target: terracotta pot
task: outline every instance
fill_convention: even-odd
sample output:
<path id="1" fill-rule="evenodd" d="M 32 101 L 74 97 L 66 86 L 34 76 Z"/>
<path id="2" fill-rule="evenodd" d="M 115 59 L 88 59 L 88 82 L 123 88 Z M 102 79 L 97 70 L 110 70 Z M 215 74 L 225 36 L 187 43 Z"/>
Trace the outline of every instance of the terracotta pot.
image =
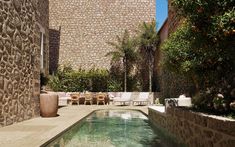
<path id="1" fill-rule="evenodd" d="M 53 117 L 57 116 L 58 108 L 58 95 L 56 94 L 40 94 L 40 115 L 43 117 Z"/>

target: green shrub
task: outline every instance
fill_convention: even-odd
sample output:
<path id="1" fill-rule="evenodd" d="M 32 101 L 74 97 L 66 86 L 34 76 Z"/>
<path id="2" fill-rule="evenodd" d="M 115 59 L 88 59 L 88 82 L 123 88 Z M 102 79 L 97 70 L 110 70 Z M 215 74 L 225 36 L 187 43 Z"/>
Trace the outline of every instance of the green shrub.
<path id="1" fill-rule="evenodd" d="M 122 83 L 116 80 L 112 80 L 112 79 L 108 81 L 108 91 L 117 92 L 118 92 L 122 91 L 123 87 L 122 89 Z"/>
<path id="2" fill-rule="evenodd" d="M 202 110 L 208 109 L 206 110 L 212 110 L 213 108 L 213 97 L 215 97 L 215 94 L 214 94 L 209 91 L 205 92 L 207 91 L 202 91 L 198 93 L 192 98 L 192 103 L 193 103 L 195 108 Z"/>
<path id="3" fill-rule="evenodd" d="M 64 91 L 62 89 L 62 85 L 61 80 L 60 80 L 58 75 L 51 75 L 53 76 L 49 76 L 49 80 L 48 84 L 50 88 L 54 91 Z"/>
<path id="4" fill-rule="evenodd" d="M 80 69 L 76 71 L 69 67 L 70 66 L 66 66 L 64 67 L 60 67 L 58 70 L 54 75 L 50 76 L 50 79 L 48 84 L 51 88 L 52 90 L 57 91 L 75 92 L 78 91 L 92 91 L 96 92 L 103 91 L 107 91 L 108 87 L 109 73 L 107 70 L 99 69 L 92 69 L 88 71 L 87 71 Z"/>
<path id="5" fill-rule="evenodd" d="M 92 91 L 97 92 L 104 91 L 102 92 L 107 91 L 108 87 L 109 73 L 107 70 L 95 69 L 97 70 L 95 70 L 93 69 L 89 71 L 89 76 L 91 80 L 92 86 Z"/>

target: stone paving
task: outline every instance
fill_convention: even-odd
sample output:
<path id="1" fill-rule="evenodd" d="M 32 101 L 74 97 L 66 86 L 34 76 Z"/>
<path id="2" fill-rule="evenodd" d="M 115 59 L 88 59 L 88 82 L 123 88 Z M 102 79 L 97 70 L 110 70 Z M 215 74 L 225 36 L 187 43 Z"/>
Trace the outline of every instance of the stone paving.
<path id="1" fill-rule="evenodd" d="M 103 105 L 72 105 L 74 106 L 68 105 L 70 106 L 60 108 L 58 112 L 59 117 L 49 118 L 45 118 L 39 117 L 18 123 L 8 126 L 1 128 L 0 129 L 0 146 L 3 147 L 35 147 L 40 146 L 67 128 L 80 120 L 95 110 L 102 109 L 133 109 L 140 110 L 145 113 L 148 114 L 148 107 L 146 106 L 125 106 Z"/>

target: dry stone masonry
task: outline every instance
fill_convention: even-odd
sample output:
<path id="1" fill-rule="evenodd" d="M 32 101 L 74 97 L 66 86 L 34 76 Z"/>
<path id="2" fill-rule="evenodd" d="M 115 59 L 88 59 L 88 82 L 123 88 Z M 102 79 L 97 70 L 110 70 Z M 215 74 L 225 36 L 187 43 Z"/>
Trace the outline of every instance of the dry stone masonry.
<path id="1" fill-rule="evenodd" d="M 180 108 L 168 107 L 166 113 L 162 113 L 150 108 L 149 109 L 149 117 L 150 121 L 157 125 L 162 127 L 172 134 L 181 142 L 185 143 L 189 147 L 235 147 L 235 121 L 225 118 L 214 117 L 207 115 L 193 112 L 186 110 Z"/>
<path id="2" fill-rule="evenodd" d="M 0 0 L 0 127 L 22 121 L 39 115 L 40 76 L 40 26 L 45 29 L 45 37 L 48 38 L 48 0 Z M 45 61 L 48 54 L 48 39 L 45 39 Z"/>
<path id="3" fill-rule="evenodd" d="M 125 29 L 127 29 L 133 32 L 140 23 L 145 21 L 148 22 L 155 18 L 155 0 L 84 0 L 49 0 L 50 6 L 50 33 L 50 57 L 50 69 L 55 70 L 58 64 L 69 64 L 76 68 L 81 68 L 88 69 L 93 67 L 98 68 L 109 68 L 110 64 L 110 57 L 105 57 L 106 53 L 114 49 L 105 42 L 115 41 L 116 35 L 122 35 Z"/>

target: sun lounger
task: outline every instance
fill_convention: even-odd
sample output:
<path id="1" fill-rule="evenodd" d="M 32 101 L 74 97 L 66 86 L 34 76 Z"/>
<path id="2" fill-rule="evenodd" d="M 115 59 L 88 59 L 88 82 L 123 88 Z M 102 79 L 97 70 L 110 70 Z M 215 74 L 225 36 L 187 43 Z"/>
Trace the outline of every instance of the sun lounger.
<path id="1" fill-rule="evenodd" d="M 59 97 L 58 106 L 67 106 L 68 104 L 68 100 L 70 99 L 70 95 L 69 95 L 65 92 L 56 92 L 56 93 L 58 96 Z"/>
<path id="2" fill-rule="evenodd" d="M 135 104 L 139 105 L 148 105 L 150 101 L 149 100 L 149 92 L 140 92 L 137 98 L 132 101 L 134 106 Z"/>
<path id="3" fill-rule="evenodd" d="M 191 97 L 181 96 L 178 98 L 169 98 L 165 99 L 165 106 L 166 108 L 170 106 L 178 106 L 191 107 L 192 106 Z"/>
<path id="4" fill-rule="evenodd" d="M 133 93 L 129 92 L 123 92 L 121 95 L 121 97 L 114 97 L 113 100 L 113 104 L 116 104 L 117 102 L 121 105 L 130 105 L 131 101 L 131 94 Z"/>

